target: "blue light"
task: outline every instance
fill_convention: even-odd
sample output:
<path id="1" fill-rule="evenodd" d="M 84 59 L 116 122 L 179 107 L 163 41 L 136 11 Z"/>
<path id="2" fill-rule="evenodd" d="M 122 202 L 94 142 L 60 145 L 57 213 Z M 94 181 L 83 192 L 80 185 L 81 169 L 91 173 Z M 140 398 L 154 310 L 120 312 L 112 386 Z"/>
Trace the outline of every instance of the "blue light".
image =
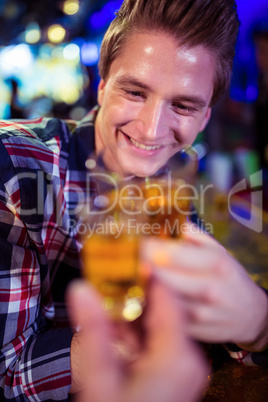
<path id="1" fill-rule="evenodd" d="M 93 13 L 90 19 L 90 25 L 94 30 L 98 30 L 104 27 L 106 23 L 103 22 L 102 13 L 100 12 L 96 12 L 94 13 Z"/>
<path id="2" fill-rule="evenodd" d="M 89 20 L 89 26 L 95 30 L 99 30 L 103 29 L 114 19 L 115 15 L 115 11 L 121 6 L 122 2 L 122 0 L 119 0 L 115 1 L 110 1 L 106 3 L 100 11 L 93 13 Z"/>
<path id="3" fill-rule="evenodd" d="M 268 5 L 267 0 L 236 0 L 239 18 L 241 21 L 241 31 L 242 35 L 246 32 L 253 22 L 257 20 L 258 19 L 266 18 L 267 20 Z"/>
<path id="4" fill-rule="evenodd" d="M 86 42 L 88 43 L 84 43 L 81 48 L 81 59 L 83 64 L 87 66 L 91 66 L 97 63 L 99 58 L 99 54 L 98 47 L 95 42 Z"/>
<path id="5" fill-rule="evenodd" d="M 236 0 L 238 13 L 239 18 L 241 22 L 240 32 L 236 49 L 236 56 L 234 61 L 233 76 L 230 94 L 232 99 L 242 102 L 255 102 L 258 96 L 258 83 L 257 81 L 258 73 L 255 55 L 255 50 L 253 38 L 253 33 L 256 28 L 263 28 L 268 25 L 268 4 L 267 0 Z"/>
<path id="6" fill-rule="evenodd" d="M 231 99 L 232 99 L 239 102 L 244 102 L 245 100 L 245 96 L 243 88 L 236 86 L 231 86 L 230 91 L 230 95 Z"/>
<path id="7" fill-rule="evenodd" d="M 246 89 L 246 97 L 247 101 L 252 102 L 253 102 L 257 99 L 258 95 L 258 91 L 257 87 L 253 86 L 254 85 L 249 85 Z"/>

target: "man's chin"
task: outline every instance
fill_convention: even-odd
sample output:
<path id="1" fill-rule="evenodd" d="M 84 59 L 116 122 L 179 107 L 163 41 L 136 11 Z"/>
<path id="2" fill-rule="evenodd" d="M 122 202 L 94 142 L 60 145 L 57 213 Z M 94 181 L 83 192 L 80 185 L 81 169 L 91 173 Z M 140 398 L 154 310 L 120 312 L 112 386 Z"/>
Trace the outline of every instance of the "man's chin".
<path id="1" fill-rule="evenodd" d="M 137 177 L 145 177 L 152 176 L 162 167 L 158 164 L 153 166 L 151 164 L 147 165 L 148 164 L 137 163 L 133 165 L 128 163 L 129 164 L 124 164 L 124 168 L 123 169 L 126 175 L 133 175 Z"/>

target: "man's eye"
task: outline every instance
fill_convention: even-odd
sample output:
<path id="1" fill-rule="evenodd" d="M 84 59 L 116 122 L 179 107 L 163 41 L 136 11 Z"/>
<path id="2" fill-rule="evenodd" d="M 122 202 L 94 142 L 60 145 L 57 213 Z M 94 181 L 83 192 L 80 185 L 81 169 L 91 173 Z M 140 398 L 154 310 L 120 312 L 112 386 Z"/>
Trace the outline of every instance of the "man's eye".
<path id="1" fill-rule="evenodd" d="M 181 112 L 186 114 L 195 111 L 195 109 L 191 107 L 181 104 L 174 104 L 173 106 L 176 111 Z"/>
<path id="2" fill-rule="evenodd" d="M 125 90 L 125 92 L 126 94 L 131 96 L 134 97 L 144 97 L 143 93 L 138 91 Z"/>

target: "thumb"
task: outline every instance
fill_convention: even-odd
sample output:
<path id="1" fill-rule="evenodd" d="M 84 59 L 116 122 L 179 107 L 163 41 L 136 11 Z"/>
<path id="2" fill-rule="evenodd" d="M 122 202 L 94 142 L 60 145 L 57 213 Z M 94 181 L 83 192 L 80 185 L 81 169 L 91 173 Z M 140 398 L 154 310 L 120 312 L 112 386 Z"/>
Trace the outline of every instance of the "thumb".
<path id="1" fill-rule="evenodd" d="M 67 291 L 67 301 L 69 316 L 71 320 L 72 325 L 76 328 L 77 327 L 87 330 L 91 328 L 94 328 L 101 331 L 101 327 L 104 325 L 107 326 L 107 319 L 104 311 L 101 305 L 101 297 L 93 287 L 88 283 L 82 280 L 78 280 L 73 282 L 72 282 Z"/>

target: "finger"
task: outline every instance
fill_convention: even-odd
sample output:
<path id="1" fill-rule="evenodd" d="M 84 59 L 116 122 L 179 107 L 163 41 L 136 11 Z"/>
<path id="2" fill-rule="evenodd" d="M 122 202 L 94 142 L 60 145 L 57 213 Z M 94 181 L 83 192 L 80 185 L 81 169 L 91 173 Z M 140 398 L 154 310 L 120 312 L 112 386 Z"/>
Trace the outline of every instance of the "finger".
<path id="1" fill-rule="evenodd" d="M 107 318 L 105 313 L 101 305 L 101 299 L 100 295 L 96 292 L 94 288 L 84 281 L 74 281 L 67 290 L 66 296 L 69 314 L 74 327 L 79 326 L 84 329 L 88 329 L 96 327 L 100 330 L 103 325 L 107 327 Z"/>
<path id="2" fill-rule="evenodd" d="M 181 343 L 184 338 L 184 319 L 183 314 L 178 305 L 175 295 L 165 286 L 158 281 L 154 280 L 149 290 L 148 301 L 149 309 L 145 318 L 146 320 L 147 339 L 150 353 L 155 354 L 167 355 L 169 351 L 175 348 Z"/>
<path id="3" fill-rule="evenodd" d="M 81 365 L 83 368 L 81 383 L 85 386 L 85 396 L 89 391 L 93 401 L 105 401 L 107 397 L 107 392 L 113 391 L 117 384 L 119 376 L 119 370 L 115 361 L 111 345 L 111 326 L 101 305 L 101 298 L 96 292 L 88 283 L 82 281 L 75 283 L 69 287 L 67 295 L 67 301 L 69 305 L 69 311 L 72 322 L 76 324 L 79 323 L 81 330 L 76 336 L 77 340 L 83 348 L 83 354 L 81 357 Z M 102 394 L 99 390 L 102 388 L 104 381 L 106 385 L 106 391 Z M 81 346 L 75 349 L 71 353 L 75 353 Z M 96 394 L 96 399 L 93 398 Z"/>
<path id="4" fill-rule="evenodd" d="M 209 245 L 198 246 L 186 240 L 167 240 L 149 239 L 145 242 L 143 242 L 141 250 L 141 258 L 152 267 L 165 269 L 164 268 L 177 270 L 182 269 L 195 271 L 197 273 L 203 274 L 207 271 L 209 272 L 218 267 L 219 271 L 223 264 L 224 258 L 230 258 L 226 252 L 222 247 L 212 247 Z"/>
<path id="5" fill-rule="evenodd" d="M 196 245 L 204 245 L 217 246 L 221 247 L 221 246 L 211 235 L 195 224 L 190 222 L 185 222 L 184 225 L 184 231 L 183 229 L 182 234 L 183 240 L 184 240 L 188 241 Z"/>
<path id="6" fill-rule="evenodd" d="M 189 382 L 194 377 L 198 384 L 197 388 L 199 393 L 205 382 L 207 366 L 199 350 L 185 335 L 185 322 L 182 311 L 178 306 L 176 299 L 172 293 L 164 286 L 155 280 L 149 290 L 149 310 L 146 318 L 147 324 L 148 350 L 134 367 L 135 380 L 132 394 L 135 396 L 137 388 L 142 389 L 142 394 L 145 400 L 153 400 L 157 401 L 170 400 L 177 400 L 178 391 L 182 396 L 182 400 L 187 401 L 190 394 L 189 387 Z M 161 388 L 155 385 L 161 383 Z M 197 396 L 197 391 L 192 390 Z M 196 400 L 190 396 L 190 400 Z"/>
<path id="7" fill-rule="evenodd" d="M 217 250 L 221 250 L 226 252 L 223 246 L 216 241 L 211 235 L 206 232 L 204 232 L 201 228 L 194 224 L 189 222 L 183 224 L 182 238 L 174 240 L 175 239 L 163 239 L 152 237 L 144 239 L 144 244 L 142 248 L 142 252 L 147 246 L 147 244 L 154 244 L 156 248 L 162 244 L 166 243 L 168 247 L 172 248 L 179 244 L 187 244 L 195 246 L 215 248 Z"/>
<path id="8" fill-rule="evenodd" d="M 220 321 L 217 325 L 210 323 L 205 323 L 201 324 L 195 323 L 190 323 L 187 326 L 187 330 L 189 334 L 192 338 L 201 342 L 212 343 L 224 343 L 233 342 L 230 336 L 230 331 L 226 329 L 226 323 Z"/>
<path id="9" fill-rule="evenodd" d="M 155 276 L 162 282 L 171 289 L 182 297 L 184 297 L 205 302 L 214 303 L 218 301 L 218 295 L 217 291 L 218 287 L 213 278 L 209 278 L 205 276 L 192 277 L 187 271 L 185 275 L 183 270 L 183 272 L 165 269 L 156 269 L 155 272 Z"/>
<path id="10" fill-rule="evenodd" d="M 219 303 L 216 305 L 212 305 L 206 302 L 198 301 L 191 299 L 183 299 L 180 301 L 185 312 L 187 319 L 186 325 L 187 329 L 187 334 L 194 339 L 203 342 L 231 342 L 231 333 L 234 333 L 239 325 L 236 319 L 234 320 L 233 313 L 230 317 L 229 309 Z"/>

